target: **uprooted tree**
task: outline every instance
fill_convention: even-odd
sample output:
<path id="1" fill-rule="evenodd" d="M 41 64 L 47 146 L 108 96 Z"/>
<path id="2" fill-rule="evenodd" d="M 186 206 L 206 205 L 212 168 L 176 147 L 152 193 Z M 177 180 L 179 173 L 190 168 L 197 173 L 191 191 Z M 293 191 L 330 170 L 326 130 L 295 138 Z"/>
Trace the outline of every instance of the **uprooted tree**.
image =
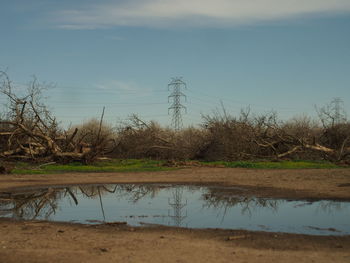
<path id="1" fill-rule="evenodd" d="M 209 141 L 206 151 L 203 155 L 216 156 L 220 159 L 234 160 L 251 159 L 275 159 L 277 160 L 285 158 L 298 159 L 310 159 L 336 161 L 349 161 L 350 157 L 350 123 L 345 121 L 336 123 L 332 122 L 325 125 L 326 121 L 322 119 L 323 127 L 319 126 L 316 122 L 307 117 L 295 118 L 287 122 L 278 121 L 276 113 L 267 114 L 259 116 L 250 116 L 249 111 L 246 112 L 242 111 L 239 118 L 228 115 L 224 109 L 223 113 L 219 113 L 209 116 L 205 116 L 205 128 L 210 132 Z M 333 112 L 328 112 L 327 116 L 331 116 Z"/>
<path id="2" fill-rule="evenodd" d="M 78 127 L 70 132 L 65 131 L 59 128 L 57 120 L 42 101 L 42 93 L 43 89 L 47 88 L 47 85 L 41 84 L 34 78 L 28 86 L 26 90 L 16 91 L 6 72 L 0 71 L 0 92 L 1 96 L 7 99 L 7 104 L 3 113 L 0 119 L 0 158 L 7 159 L 40 160 L 64 162 L 74 160 L 85 162 L 90 162 L 103 153 L 105 144 L 106 137 L 102 135 L 102 125 L 103 113 L 93 141 L 88 144 L 84 142 L 84 138 L 89 135 L 88 133 L 83 136 L 76 136 L 79 132 Z M 22 95 L 17 94 L 22 93 Z"/>

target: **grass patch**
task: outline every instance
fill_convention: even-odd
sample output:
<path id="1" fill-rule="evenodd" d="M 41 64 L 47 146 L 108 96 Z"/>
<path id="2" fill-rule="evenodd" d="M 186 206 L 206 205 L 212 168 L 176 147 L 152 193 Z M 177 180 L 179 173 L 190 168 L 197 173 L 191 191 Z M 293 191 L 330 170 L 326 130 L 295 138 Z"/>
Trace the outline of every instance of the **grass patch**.
<path id="1" fill-rule="evenodd" d="M 11 173 L 14 174 L 51 174 L 66 173 L 111 172 L 143 172 L 164 171 L 178 169 L 174 167 L 167 167 L 162 165 L 166 162 L 165 161 L 138 159 L 113 159 L 109 160 L 99 161 L 89 165 L 85 165 L 77 162 L 66 164 L 52 164 L 40 166 L 22 162 L 18 162 Z M 320 161 L 280 161 L 276 162 L 268 161 L 235 161 L 233 162 L 217 161 L 215 162 L 199 162 L 205 165 L 219 165 L 230 168 L 241 168 L 264 169 L 319 169 L 342 168 L 339 166 L 330 162 Z"/>
<path id="2" fill-rule="evenodd" d="M 77 163 L 61 164 L 52 164 L 41 166 L 25 163 L 17 163 L 15 168 L 12 170 L 11 174 L 46 174 L 65 173 L 80 172 L 78 173 L 89 172 L 133 172 L 156 171 L 160 171 L 171 170 L 175 168 L 171 168 L 162 166 L 163 161 L 149 160 L 139 160 L 129 159 L 125 160 L 115 159 L 109 160 L 99 161 L 92 164 L 86 165 L 76 162 Z"/>
<path id="3" fill-rule="evenodd" d="M 206 164 L 221 165 L 231 168 L 241 168 L 264 169 L 309 169 L 307 168 L 318 169 L 340 168 L 340 166 L 329 162 L 315 161 L 280 161 L 276 162 L 268 161 L 240 161 L 230 162 L 218 161 L 216 162 L 206 162 Z"/>

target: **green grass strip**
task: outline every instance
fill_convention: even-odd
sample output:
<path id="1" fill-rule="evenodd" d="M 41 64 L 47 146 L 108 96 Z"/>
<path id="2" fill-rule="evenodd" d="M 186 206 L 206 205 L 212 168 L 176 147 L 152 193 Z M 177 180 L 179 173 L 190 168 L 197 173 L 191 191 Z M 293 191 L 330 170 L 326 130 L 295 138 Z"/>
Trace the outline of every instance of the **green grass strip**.
<path id="1" fill-rule="evenodd" d="M 111 172 L 149 172 L 173 170 L 178 168 L 162 166 L 166 162 L 164 161 L 137 159 L 110 159 L 112 160 L 99 161 L 89 165 L 85 165 L 81 163 L 57 164 L 52 164 L 41 166 L 31 164 L 22 162 L 17 162 L 15 169 L 12 170 L 12 174 L 45 174 L 66 173 Z M 274 162 L 270 161 L 235 161 L 233 162 L 217 161 L 215 162 L 200 162 L 204 165 L 219 165 L 230 168 L 241 168 L 264 169 L 327 169 L 342 168 L 339 166 L 330 162 L 318 161 L 278 161 Z"/>
<path id="2" fill-rule="evenodd" d="M 280 161 L 276 162 L 268 161 L 261 161 L 257 162 L 251 161 L 238 161 L 230 162 L 218 161 L 216 162 L 204 162 L 207 164 L 220 165 L 231 168 L 241 168 L 264 169 L 309 169 L 307 168 L 314 169 L 321 169 L 340 168 L 340 166 L 329 162 L 309 161 Z"/>
<path id="3" fill-rule="evenodd" d="M 29 164 L 23 163 L 18 163 L 11 173 L 14 174 L 45 174 L 66 173 L 103 172 L 135 172 L 160 171 L 173 170 L 173 168 L 162 166 L 163 161 L 147 160 L 138 160 L 130 159 L 126 160 L 112 159 L 114 160 L 99 161 L 95 163 L 89 165 L 85 165 L 77 162 L 75 163 L 63 164 L 53 164 L 45 165 L 40 167 Z"/>

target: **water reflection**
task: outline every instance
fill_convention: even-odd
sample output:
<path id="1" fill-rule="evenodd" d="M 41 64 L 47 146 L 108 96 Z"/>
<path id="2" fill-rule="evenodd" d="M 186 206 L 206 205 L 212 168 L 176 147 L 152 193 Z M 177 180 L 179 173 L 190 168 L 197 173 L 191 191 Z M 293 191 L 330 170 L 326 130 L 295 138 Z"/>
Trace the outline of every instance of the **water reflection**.
<path id="1" fill-rule="evenodd" d="M 58 190 L 51 188 L 47 188 L 45 189 L 41 189 L 34 191 L 27 192 L 15 194 L 4 194 L 0 195 L 0 211 L 7 214 L 12 214 L 12 217 L 16 219 L 35 219 L 39 216 L 46 219 L 56 212 L 57 208 L 57 200 L 61 199 L 72 191 L 68 188 Z"/>
<path id="2" fill-rule="evenodd" d="M 317 202 L 299 201 L 265 198 L 258 198 L 247 195 L 244 189 L 224 187 L 176 186 L 164 184 L 119 184 L 117 185 L 88 185 L 53 188 L 29 189 L 20 192 L 6 193 L 0 193 L 0 217 L 5 217 L 17 219 L 39 219 L 65 221 L 76 220 L 80 222 L 109 221 L 118 221 L 127 218 L 129 224 L 137 225 L 140 218 L 148 223 L 166 224 L 164 218 L 168 219 L 168 224 L 176 226 L 238 228 L 251 229 L 255 230 L 262 226 L 266 229 L 273 229 L 270 231 L 306 232 L 300 228 L 311 225 L 311 231 L 340 227 L 346 232 L 350 232 L 350 227 L 346 220 L 350 214 L 349 202 L 339 202 L 323 200 Z M 334 217 L 338 220 L 340 226 L 334 224 Z M 217 215 L 221 215 L 219 221 Z"/>
<path id="3" fill-rule="evenodd" d="M 222 191 L 222 188 L 195 187 L 162 185 L 146 184 L 120 184 L 116 185 L 88 185 L 59 188 L 48 188 L 34 189 L 19 193 L 0 193 L 0 211 L 4 213 L 0 215 L 12 213 L 15 218 L 34 219 L 38 217 L 47 219 L 57 211 L 57 202 L 65 197 L 72 204 L 78 206 L 79 202 L 79 197 L 95 199 L 99 199 L 101 206 L 101 210 L 103 210 L 103 196 L 110 194 L 115 194 L 116 200 L 124 199 L 130 202 L 135 203 L 146 197 L 153 199 L 163 189 L 167 189 L 171 188 L 171 192 L 168 198 L 168 203 L 171 209 L 176 210 L 173 214 L 183 218 L 179 211 L 187 205 L 187 199 L 183 201 L 183 189 L 186 188 L 193 191 L 200 190 L 204 209 L 208 208 L 213 208 L 217 210 L 226 211 L 233 207 L 240 207 L 241 213 L 250 215 L 259 208 L 267 208 L 272 212 L 277 212 L 280 203 L 287 201 L 279 199 L 259 198 L 252 196 L 239 195 L 234 191 Z M 322 211 L 323 213 L 332 214 L 345 208 L 341 202 L 323 200 L 318 202 L 317 211 Z M 309 201 L 301 202 L 293 206 L 296 208 L 311 205 L 314 203 Z"/>
<path id="4" fill-rule="evenodd" d="M 154 198 L 159 190 L 160 188 L 153 185 L 148 185 L 126 184 L 122 184 L 118 185 L 100 185 L 94 186 L 88 185 L 76 187 L 75 190 L 80 190 L 80 192 L 84 197 L 93 198 L 99 198 L 100 206 L 103 217 L 103 221 L 106 221 L 105 213 L 103 204 L 103 200 L 102 196 L 108 194 L 115 194 L 116 199 L 127 199 L 132 202 L 135 203 L 141 199 L 147 196 Z M 76 201 L 76 205 L 78 205 L 77 200 L 74 195 L 72 198 Z M 76 194 L 79 194 L 79 191 L 76 191 Z"/>
<path id="5" fill-rule="evenodd" d="M 149 184 L 145 185 L 133 184 L 120 184 L 118 185 L 88 185 L 59 188 L 46 188 L 27 190 L 25 192 L 15 193 L 0 193 L 0 217 L 12 214 L 12 218 L 17 219 L 22 219 L 31 220 L 39 218 L 48 219 L 51 215 L 55 214 L 58 207 L 57 203 L 62 199 L 66 199 L 71 205 L 79 206 L 79 197 L 93 199 L 99 199 L 102 213 L 104 214 L 103 201 L 103 196 L 110 194 L 115 194 L 115 199 L 126 199 L 133 203 L 137 202 L 141 199 L 147 197 L 154 198 L 159 191 L 165 187 L 161 185 L 153 185 Z"/>
<path id="6" fill-rule="evenodd" d="M 215 189 L 211 189 L 206 193 L 204 193 L 202 197 L 204 201 L 204 208 L 210 208 L 212 207 L 221 211 L 223 211 L 223 216 L 226 215 L 229 208 L 237 206 L 241 208 L 241 214 L 247 214 L 248 216 L 252 216 L 253 211 L 261 207 L 270 209 L 273 212 L 277 212 L 279 203 L 283 202 L 283 200 L 272 199 L 262 198 L 258 198 L 251 196 L 243 196 L 232 194 L 227 193 L 223 194 L 219 191 Z"/>
<path id="7" fill-rule="evenodd" d="M 184 209 L 187 205 L 187 200 L 183 200 L 183 188 L 180 186 L 176 186 L 172 191 L 172 199 L 171 201 L 169 197 L 168 203 L 169 205 L 172 209 L 172 214 L 169 208 L 168 216 L 173 220 L 173 224 L 178 227 L 183 225 L 184 220 L 187 216 L 187 211 L 186 209 L 184 213 Z"/>

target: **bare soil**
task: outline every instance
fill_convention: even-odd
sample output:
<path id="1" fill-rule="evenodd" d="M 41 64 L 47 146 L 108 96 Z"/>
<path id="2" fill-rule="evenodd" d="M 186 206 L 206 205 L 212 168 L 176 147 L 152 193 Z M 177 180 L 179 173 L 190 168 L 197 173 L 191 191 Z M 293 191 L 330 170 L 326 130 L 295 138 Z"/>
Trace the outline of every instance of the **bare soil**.
<path id="1" fill-rule="evenodd" d="M 13 221 L 6 219 L 0 219 L 0 262 L 108 262 L 300 262 L 350 262 L 350 236 L 315 236 L 277 233 L 207 229 L 197 230 L 156 226 L 152 227 L 133 227 L 117 224 L 87 225 L 38 221 Z M 350 169 L 274 170 L 215 168 L 187 168 L 174 171 L 148 173 L 109 173 L 42 175 L 0 175 L 0 191 L 5 192 L 24 187 L 75 184 L 129 183 L 178 183 L 215 184 L 247 187 L 251 194 L 259 196 L 304 199 L 329 199 L 350 200 Z"/>

